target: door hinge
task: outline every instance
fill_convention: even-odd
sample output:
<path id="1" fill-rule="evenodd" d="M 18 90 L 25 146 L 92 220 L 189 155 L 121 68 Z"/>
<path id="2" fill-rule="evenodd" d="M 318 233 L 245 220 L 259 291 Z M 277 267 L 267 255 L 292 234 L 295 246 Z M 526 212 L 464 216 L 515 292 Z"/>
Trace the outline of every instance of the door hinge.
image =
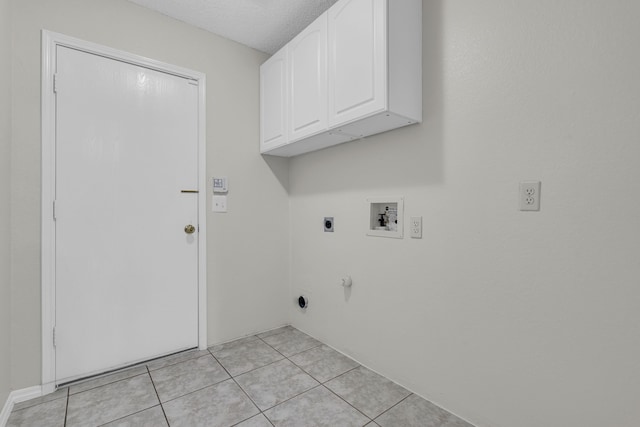
<path id="1" fill-rule="evenodd" d="M 57 218 L 56 217 L 56 200 L 53 201 L 53 206 L 52 210 L 53 218 L 54 222 Z"/>
<path id="2" fill-rule="evenodd" d="M 53 92 L 56 93 L 58 92 L 58 75 L 57 73 L 53 75 Z"/>
<path id="3" fill-rule="evenodd" d="M 53 346 L 56 347 L 56 327 L 53 327 Z"/>

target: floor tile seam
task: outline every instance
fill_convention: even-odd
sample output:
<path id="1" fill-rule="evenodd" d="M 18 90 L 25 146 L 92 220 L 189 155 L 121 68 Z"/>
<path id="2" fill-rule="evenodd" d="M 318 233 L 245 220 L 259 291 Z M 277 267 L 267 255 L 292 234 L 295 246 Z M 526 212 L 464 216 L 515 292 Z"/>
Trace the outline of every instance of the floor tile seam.
<path id="1" fill-rule="evenodd" d="M 367 368 L 362 365 L 358 365 L 360 366 L 355 367 L 344 373 L 332 379 L 323 384 L 328 389 L 333 393 L 352 406 L 357 409 L 338 394 L 328 387 L 326 384 L 327 383 L 349 373 L 350 372 L 361 367 Z M 414 393 L 404 387 L 400 386 L 400 387 L 407 391 L 409 394 L 396 403 L 389 408 L 374 417 L 370 417 L 366 414 L 365 416 L 369 417 L 372 421 L 379 417 L 383 413 L 400 403 L 406 399 Z M 377 374 L 386 379 L 394 384 L 399 386 L 399 385 L 385 377 L 373 371 L 370 371 Z"/>
<path id="2" fill-rule="evenodd" d="M 63 396 L 58 397 L 48 400 L 37 403 L 30 404 L 27 406 L 22 407 L 18 409 L 17 410 L 14 405 L 14 410 L 13 408 L 11 412 L 11 413 L 18 412 L 22 411 L 26 409 L 32 408 L 36 406 L 52 402 L 65 398 L 68 398 L 69 394 L 68 395 L 68 390 L 67 388 L 67 393 Z M 20 402 L 18 403 L 22 403 L 24 402 Z"/>
<path id="3" fill-rule="evenodd" d="M 323 345 L 323 343 L 317 340 L 316 340 L 319 344 L 295 353 L 284 357 L 292 357 L 299 354 L 303 353 L 303 352 L 311 350 L 319 347 Z"/>
<path id="4" fill-rule="evenodd" d="M 216 357 L 212 355 L 220 365 L 230 377 L 231 381 L 232 380 L 251 402 L 259 412 L 261 415 L 263 411 L 260 408 L 256 403 L 248 394 L 236 380 L 220 362 Z M 259 414 L 256 414 L 249 418 L 247 419 L 249 419 Z M 247 420 L 244 420 L 240 422 L 243 422 Z M 267 418 L 265 414 L 265 418 Z"/>
<path id="5" fill-rule="evenodd" d="M 260 337 L 260 335 L 265 333 L 270 331 L 268 331 L 254 335 L 261 339 L 279 335 L 283 333 L 285 333 L 289 331 L 287 330 L 283 330 L 283 331 L 273 334 L 262 337 Z M 286 325 L 279 328 L 277 328 L 271 331 L 273 331 L 281 328 L 285 328 L 288 326 L 292 329 L 294 330 L 298 330 L 291 325 Z"/>
<path id="6" fill-rule="evenodd" d="M 229 344 L 230 345 L 234 343 L 235 341 L 246 340 L 252 337 L 253 337 L 257 338 L 253 340 L 249 340 L 245 342 L 238 344 L 238 346 L 244 345 L 250 343 L 256 342 L 262 340 L 256 335 L 252 335 L 241 338 L 225 343 L 214 345 L 206 348 L 212 355 L 216 354 L 211 350 L 215 347 L 219 345 L 225 345 Z"/>
<path id="7" fill-rule="evenodd" d="M 324 383 L 318 379 L 309 372 L 303 367 L 297 364 L 289 358 L 287 358 L 288 360 L 305 373 L 322 385 Z M 316 363 L 315 361 L 314 363 Z"/>
<path id="8" fill-rule="evenodd" d="M 217 358 L 213 356 L 220 364 L 242 391 L 265 417 L 269 422 L 270 424 L 274 425 L 265 413 L 265 412 L 294 398 L 306 392 L 314 389 L 323 385 L 318 381 L 309 375 L 314 381 L 318 382 L 318 385 L 306 390 L 299 393 L 286 400 L 266 409 L 262 410 L 246 391 L 242 386 L 236 379 L 236 377 L 230 375 L 228 371 Z M 236 376 L 241 376 L 262 368 L 269 366 L 282 361 L 287 360 L 304 373 L 307 373 L 299 367 L 294 363 L 290 361 L 287 357 L 278 352 L 283 358 L 265 365 L 243 373 Z"/>
<path id="9" fill-rule="evenodd" d="M 232 425 L 229 427 L 234 427 L 238 426 L 244 422 L 245 422 L 251 419 L 260 415 L 263 415 L 266 420 L 267 418 L 267 420 L 272 427 L 273 425 L 266 415 L 264 415 L 261 411 L 257 414 L 255 414 Z"/>
<path id="10" fill-rule="evenodd" d="M 325 344 L 315 338 L 308 336 L 317 342 L 320 344 L 318 344 L 313 346 L 295 353 L 288 356 L 286 355 L 275 347 L 267 342 L 263 340 L 262 341 L 269 346 L 282 355 L 287 358 L 292 357 L 299 354 L 316 348 L 319 347 Z M 292 340 L 288 340 L 284 343 L 291 341 Z"/>
<path id="11" fill-rule="evenodd" d="M 266 341 L 265 342 L 265 338 L 272 338 L 270 337 L 281 335 L 290 331 L 284 331 L 284 332 L 266 337 L 262 338 L 256 335 L 258 338 L 266 344 L 273 348 L 274 350 L 278 351 L 274 346 Z M 294 331 L 302 334 L 310 338 L 315 339 L 307 334 L 298 330 L 294 328 Z M 290 341 L 296 337 L 290 337 L 290 338 L 284 341 L 283 344 Z M 318 341 L 320 340 L 315 340 Z"/>
<path id="12" fill-rule="evenodd" d="M 291 363 L 295 367 L 301 370 L 305 374 L 309 376 L 321 385 L 322 383 L 308 373 L 288 358 L 280 353 L 284 357 L 280 359 L 267 364 L 253 369 L 249 371 L 238 374 L 234 377 L 228 371 L 216 357 L 216 359 L 229 375 L 235 380 L 235 378 L 258 370 L 272 365 L 279 362 L 286 360 Z"/>
<path id="13" fill-rule="evenodd" d="M 233 378 L 230 377 L 229 378 L 225 378 L 212 384 L 209 384 L 203 387 L 188 392 L 182 395 L 174 397 L 163 402 L 163 401 L 159 399 L 160 403 L 160 405 L 164 405 L 175 400 L 182 398 L 195 393 L 214 386 L 221 384 L 221 383 L 229 380 Z"/>
<path id="14" fill-rule="evenodd" d="M 146 366 L 147 372 L 151 381 L 153 387 L 156 394 L 157 400 L 158 398 L 159 405 L 163 413 L 163 415 L 168 426 L 170 426 L 169 421 L 163 406 L 154 381 L 151 375 L 151 371 L 150 371 L 148 366 Z"/>
<path id="15" fill-rule="evenodd" d="M 330 356 L 327 355 L 320 358 L 312 361 L 308 363 L 309 365 L 314 364 L 315 364 L 321 361 L 329 358 Z M 316 349 L 321 346 L 317 346 L 310 349 L 306 350 L 291 356 L 288 358 L 290 359 L 303 353 Z M 290 360 L 294 363 L 296 363 L 296 365 L 301 367 L 303 367 L 292 360 Z M 326 345 L 323 343 L 322 343 L 322 345 Z M 327 348 L 331 348 L 329 347 L 327 346 Z"/>
<path id="16" fill-rule="evenodd" d="M 243 348 L 245 349 L 239 349 L 232 354 L 220 355 L 221 352 L 215 353 L 211 351 L 209 352 L 218 359 L 225 358 L 223 359 L 231 358 L 235 358 L 240 356 L 246 353 L 256 353 L 256 349 L 249 349 Z M 262 341 L 256 340 L 251 343 L 260 343 L 266 346 L 267 350 L 271 350 L 276 351 L 272 347 Z M 257 350 L 265 350 L 263 348 Z"/>
<path id="17" fill-rule="evenodd" d="M 209 345 L 207 345 L 207 350 L 211 351 L 212 348 L 220 346 L 224 346 L 234 344 L 239 341 L 244 341 L 247 343 L 256 341 L 260 339 L 260 337 L 256 334 L 252 334 L 254 335 L 248 335 L 233 339 L 229 341 L 222 342 L 217 344 Z M 255 338 L 256 339 L 251 339 L 251 338 Z"/>
<path id="18" fill-rule="evenodd" d="M 131 365 L 127 365 L 120 368 L 109 370 L 85 377 L 76 379 L 68 382 L 64 383 L 64 388 L 71 389 L 71 387 L 86 383 L 91 381 L 96 380 L 107 377 L 138 368 L 144 367 L 148 369 L 146 365 L 152 361 L 159 360 L 163 358 L 172 356 L 172 354 L 166 356 L 162 356 L 157 358 L 139 362 Z M 173 354 L 178 354 L 182 352 L 180 352 Z"/>
<path id="19" fill-rule="evenodd" d="M 130 414 L 120 417 L 98 425 L 97 427 L 103 427 L 111 423 L 122 420 L 131 416 L 136 415 L 140 413 L 157 407 L 161 407 L 160 403 L 157 404 L 152 406 L 144 409 L 139 410 Z M 162 409 L 164 414 L 164 410 L 161 408 L 161 411 Z M 167 423 L 168 425 L 168 420 Z"/>
<path id="20" fill-rule="evenodd" d="M 283 357 L 275 361 L 268 363 L 264 365 L 250 370 L 230 377 L 234 378 L 247 374 L 266 367 L 282 361 L 284 360 L 288 360 L 287 358 L 280 353 L 279 354 Z M 222 364 L 218 361 L 222 367 L 226 370 Z M 298 366 L 294 364 L 296 367 Z"/>
<path id="21" fill-rule="evenodd" d="M 344 372 L 323 382 L 320 383 L 324 385 L 326 385 L 325 384 L 342 376 L 345 375 L 354 370 L 357 369 L 363 365 L 358 364 L 358 365 L 352 368 L 351 368 Z M 308 375 L 312 376 L 311 374 Z"/>
<path id="22" fill-rule="evenodd" d="M 356 407 L 352 404 L 344 399 L 343 397 L 339 395 L 324 384 L 321 384 L 324 388 L 344 402 L 358 412 L 368 419 L 369 421 L 367 424 L 370 422 L 374 421 L 374 418 L 370 417 L 361 410 Z"/>
<path id="23" fill-rule="evenodd" d="M 264 414 L 267 419 L 269 419 L 266 413 L 268 411 L 286 403 L 306 393 L 316 389 L 323 386 L 321 383 L 317 385 L 298 393 L 295 395 L 264 410 L 260 411 L 266 414 Z"/>
<path id="24" fill-rule="evenodd" d="M 165 365 L 158 368 L 154 368 L 154 369 L 149 368 L 148 363 L 144 363 L 149 373 L 153 372 L 176 365 L 182 363 L 198 359 L 204 357 L 209 356 L 206 354 L 202 354 L 202 355 L 195 357 L 187 358 L 187 359 Z M 212 355 L 210 351 L 207 352 Z"/>
<path id="25" fill-rule="evenodd" d="M 259 337 L 260 340 L 271 348 L 275 351 L 282 355 L 282 356 L 286 358 L 286 356 L 279 351 L 274 347 L 268 343 L 263 339 Z"/>
<path id="26" fill-rule="evenodd" d="M 68 386 L 66 396 L 65 412 L 63 426 L 66 427 L 67 423 L 67 421 L 69 405 L 70 392 L 70 388 Z"/>
<path id="27" fill-rule="evenodd" d="M 411 392 L 410 393 L 410 394 L 399 401 L 395 404 L 390 407 L 372 419 L 375 423 L 375 420 L 379 418 L 384 414 L 388 412 L 394 408 L 399 405 L 413 395 L 415 394 Z"/>
<path id="28" fill-rule="evenodd" d="M 287 358 L 281 355 L 279 355 L 283 357 L 281 357 L 276 360 L 273 361 L 261 366 L 254 368 L 250 369 L 250 370 L 233 375 L 229 374 L 233 377 L 237 377 L 257 370 L 271 365 L 275 363 L 280 362 L 286 359 Z M 224 367 L 220 361 L 218 360 L 219 363 Z"/>
<path id="29" fill-rule="evenodd" d="M 344 372 L 337 375 L 326 380 L 324 382 L 315 377 L 303 367 L 299 365 L 290 358 L 287 358 L 287 359 L 321 384 L 325 385 L 324 384 L 345 374 L 361 366 L 359 363 L 354 360 L 355 363 L 357 363 L 357 366 L 353 367 Z M 325 357 L 325 358 L 320 359 L 310 364 L 309 367 L 319 362 L 328 358 L 329 357 Z M 354 359 L 349 359 L 352 360 Z"/>
<path id="30" fill-rule="evenodd" d="M 69 391 L 68 394 L 69 396 L 73 396 L 96 389 L 102 387 L 109 385 L 115 384 L 123 381 L 138 377 L 138 376 L 150 374 L 147 367 L 147 372 L 144 372 L 130 377 L 124 378 L 107 383 L 95 386 L 88 389 L 73 393 L 71 393 L 71 387 L 69 387 Z"/>

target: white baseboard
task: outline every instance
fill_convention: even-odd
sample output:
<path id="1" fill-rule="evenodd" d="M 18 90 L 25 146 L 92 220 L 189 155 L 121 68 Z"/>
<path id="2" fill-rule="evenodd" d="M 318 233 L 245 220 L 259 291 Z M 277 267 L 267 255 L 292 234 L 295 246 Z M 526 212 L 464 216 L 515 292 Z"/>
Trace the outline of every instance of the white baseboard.
<path id="1" fill-rule="evenodd" d="M 42 386 L 34 386 L 18 390 L 12 391 L 9 395 L 6 401 L 0 414 L 0 427 L 5 427 L 11 413 L 15 404 L 21 402 L 43 396 Z"/>

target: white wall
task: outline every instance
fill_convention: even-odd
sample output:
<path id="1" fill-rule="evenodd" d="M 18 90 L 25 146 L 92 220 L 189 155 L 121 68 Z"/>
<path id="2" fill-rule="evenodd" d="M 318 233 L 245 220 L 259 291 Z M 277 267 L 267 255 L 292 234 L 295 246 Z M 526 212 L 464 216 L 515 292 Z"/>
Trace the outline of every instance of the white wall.
<path id="1" fill-rule="evenodd" d="M 214 174 L 227 175 L 230 181 L 229 214 L 208 214 L 208 342 L 213 344 L 287 323 L 286 301 L 288 277 L 288 229 L 287 162 L 276 159 L 267 164 L 258 153 L 259 121 L 259 64 L 267 58 L 264 54 L 122 0 L 20 0 L 13 2 L 14 72 L 12 175 L 13 250 L 12 315 L 12 381 L 15 389 L 41 383 L 41 337 L 39 253 L 40 245 L 40 29 L 47 29 L 203 72 L 207 74 L 207 176 L 209 181 Z M 210 206 L 210 186 L 205 191 Z"/>
<path id="2" fill-rule="evenodd" d="M 9 0 L 0 0 L 0 58 L 4 58 L 0 62 L 0 408 L 2 408 L 11 389 L 10 378 L 10 315 L 11 311 L 10 298 L 11 261 L 10 248 L 10 210 L 9 206 L 11 177 L 10 172 L 11 120 L 11 61 L 6 59 L 11 57 L 11 35 L 10 4 Z"/>
<path id="3" fill-rule="evenodd" d="M 292 237 L 292 295 L 303 289 L 311 292 L 310 308 L 304 315 L 290 305 L 294 325 L 343 351 L 416 392 L 480 426 L 509 427 L 637 426 L 640 421 L 640 285 L 640 166 L 640 26 L 640 3 L 633 0 L 452 1 L 424 0 L 424 123 L 292 159 L 290 166 Z M 423 240 L 366 237 L 366 197 L 387 195 L 405 197 L 405 217 L 421 215 L 424 221 Z M 535 213 L 517 211 L 517 188 L 520 180 L 542 180 L 542 211 Z M 351 273 L 354 283 L 351 295 L 344 295 L 338 279 Z M 335 216 L 335 233 L 323 233 L 322 216 Z"/>

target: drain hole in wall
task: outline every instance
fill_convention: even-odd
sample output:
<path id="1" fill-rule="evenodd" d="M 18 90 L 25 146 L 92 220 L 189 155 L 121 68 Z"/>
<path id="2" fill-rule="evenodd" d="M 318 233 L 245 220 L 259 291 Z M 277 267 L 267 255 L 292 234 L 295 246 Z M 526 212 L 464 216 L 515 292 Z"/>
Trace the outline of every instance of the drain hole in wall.
<path id="1" fill-rule="evenodd" d="M 300 308 L 305 309 L 308 307 L 308 299 L 304 296 L 300 296 L 298 299 L 298 304 Z"/>

